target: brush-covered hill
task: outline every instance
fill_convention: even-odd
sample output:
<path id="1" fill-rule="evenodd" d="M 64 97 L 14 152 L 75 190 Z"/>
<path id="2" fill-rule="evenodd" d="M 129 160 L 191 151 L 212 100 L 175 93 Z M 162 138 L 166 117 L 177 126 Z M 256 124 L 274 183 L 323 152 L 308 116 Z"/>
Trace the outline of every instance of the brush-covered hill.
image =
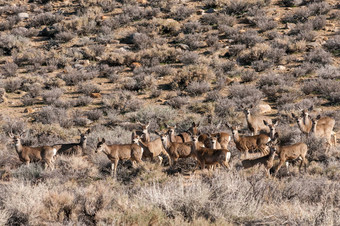
<path id="1" fill-rule="evenodd" d="M 164 123 L 177 126 L 177 132 L 186 131 L 193 122 L 200 123 L 200 132 L 228 131 L 224 123 L 242 126 L 242 133 L 249 134 L 242 109 L 252 107 L 252 113 L 263 113 L 280 122 L 278 128 L 281 144 L 292 144 L 304 139 L 290 113 L 300 114 L 301 109 L 312 109 L 311 116 L 329 116 L 335 119 L 335 133 L 340 129 L 340 4 L 335 0 L 205 0 L 201 1 L 171 0 L 67 0 L 63 1 L 35 0 L 0 0 L 0 157 L 0 224 L 15 225 L 93 225 L 120 224 L 127 225 L 142 224 L 156 225 L 255 224 L 298 224 L 339 225 L 339 205 L 340 149 L 334 146 L 327 154 L 322 141 L 315 139 L 308 140 L 310 164 L 305 174 L 299 175 L 297 167 L 293 167 L 291 176 L 282 169 L 278 180 L 267 179 L 261 169 L 246 171 L 239 169 L 238 153 L 232 141 L 230 145 L 233 169 L 227 173 L 222 170 L 192 174 L 196 163 L 192 160 L 181 161 L 178 166 L 171 168 L 147 162 L 144 167 L 132 168 L 129 162 L 119 165 L 117 181 L 109 177 L 109 161 L 104 154 L 93 154 L 98 138 L 104 138 L 111 143 L 130 143 L 131 129 L 139 129 L 139 123 L 150 123 L 150 131 L 164 129 Z M 75 142 L 79 139 L 79 130 L 84 131 L 91 128 L 85 158 L 59 156 L 55 161 L 56 170 L 44 171 L 38 163 L 22 167 L 14 146 L 6 133 L 23 133 L 22 142 L 27 145 L 48 145 Z"/>

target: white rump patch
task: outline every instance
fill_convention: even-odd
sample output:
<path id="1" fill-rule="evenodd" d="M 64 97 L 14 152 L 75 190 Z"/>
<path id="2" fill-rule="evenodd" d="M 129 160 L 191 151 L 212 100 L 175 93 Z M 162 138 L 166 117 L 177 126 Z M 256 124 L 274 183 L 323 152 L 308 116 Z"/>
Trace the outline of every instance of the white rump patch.
<path id="1" fill-rule="evenodd" d="M 227 152 L 226 159 L 226 160 L 228 163 L 231 157 L 231 153 L 229 152 Z"/>
<path id="2" fill-rule="evenodd" d="M 141 146 L 141 154 L 143 155 L 144 150 Z"/>
<path id="3" fill-rule="evenodd" d="M 228 141 L 229 143 L 231 140 L 231 136 L 229 136 Z"/>
<path id="4" fill-rule="evenodd" d="M 267 143 L 271 141 L 271 138 L 269 136 Z"/>
<path id="5" fill-rule="evenodd" d="M 53 155 L 54 157 L 57 153 L 57 149 L 55 148 L 53 148 Z"/>

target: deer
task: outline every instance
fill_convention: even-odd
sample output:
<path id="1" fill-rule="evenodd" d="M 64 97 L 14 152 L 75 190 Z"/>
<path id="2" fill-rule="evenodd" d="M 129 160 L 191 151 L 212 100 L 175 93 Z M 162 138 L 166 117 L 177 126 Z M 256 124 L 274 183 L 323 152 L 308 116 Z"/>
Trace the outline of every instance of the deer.
<path id="1" fill-rule="evenodd" d="M 160 166 L 162 162 L 162 158 L 159 154 L 163 154 L 167 156 L 169 160 L 169 164 L 171 162 L 170 157 L 166 150 L 164 149 L 162 141 L 160 138 L 149 142 L 143 142 L 140 136 L 136 136 L 137 138 L 137 144 L 142 148 L 143 152 L 143 158 L 147 158 L 153 159 L 156 157 L 158 157 Z"/>
<path id="2" fill-rule="evenodd" d="M 249 108 L 244 108 L 243 112 L 244 112 L 249 130 L 251 131 L 251 135 L 254 136 L 254 135 L 258 135 L 260 131 L 264 131 L 268 133 L 269 133 L 268 127 L 264 124 L 264 120 L 265 121 L 268 123 L 272 124 L 272 120 L 269 117 L 265 116 L 256 116 L 252 114 Z M 253 105 L 251 105 L 250 108 L 253 108 Z"/>
<path id="3" fill-rule="evenodd" d="M 170 156 L 169 161 L 169 166 L 176 165 L 176 164 L 179 158 L 183 158 L 196 157 L 196 155 L 195 150 L 199 147 L 192 147 L 195 145 L 199 145 L 197 142 L 191 141 L 183 143 L 176 142 L 172 142 L 170 137 L 169 132 L 163 133 L 155 131 L 155 132 L 160 138 L 162 142 L 164 148 Z M 191 136 L 192 138 L 190 139 L 197 139 L 198 135 L 193 135 Z"/>
<path id="4" fill-rule="evenodd" d="M 315 134 L 313 135 L 317 137 L 322 137 L 326 138 L 327 142 L 328 148 L 331 146 L 335 146 L 336 142 L 336 134 L 333 130 L 335 124 L 335 120 L 333 118 L 329 117 L 321 117 L 319 114 L 315 120 L 314 118 L 315 125 L 314 132 L 312 131 L 313 125 L 313 120 L 311 116 L 309 115 L 307 110 L 303 110 L 301 116 L 299 117 L 292 113 L 292 117 L 296 120 L 298 126 L 302 133 L 306 135 L 307 137 L 311 134 Z"/>
<path id="5" fill-rule="evenodd" d="M 45 169 L 50 168 L 52 171 L 54 168 L 53 159 L 57 152 L 58 151 L 54 148 L 50 146 L 44 146 L 34 147 L 26 146 L 22 145 L 21 140 L 21 138 L 22 134 L 18 135 L 15 135 L 14 136 L 12 132 L 8 133 L 8 134 L 11 139 L 13 139 L 15 146 L 16 151 L 18 154 L 19 158 L 24 164 L 28 165 L 32 162 L 36 162 L 43 161 Z"/>
<path id="6" fill-rule="evenodd" d="M 276 150 L 274 149 L 270 149 L 270 151 L 268 155 L 255 159 L 248 159 L 244 160 L 241 162 L 244 169 L 248 169 L 258 165 L 260 166 L 264 166 L 266 173 L 267 177 L 271 176 L 270 175 L 270 169 L 273 167 L 274 163 L 274 159 L 276 155 Z"/>
<path id="7" fill-rule="evenodd" d="M 278 134 L 276 133 L 274 138 L 269 144 L 269 146 L 270 150 L 275 151 L 279 157 L 280 161 L 278 166 L 277 167 L 274 172 L 274 176 L 278 175 L 277 174 L 277 173 L 284 163 L 286 163 L 287 172 L 289 175 L 289 161 L 296 160 L 298 159 L 302 161 L 299 167 L 299 172 L 301 169 L 302 165 L 304 165 L 305 171 L 307 166 L 308 160 L 306 159 L 306 155 L 308 151 L 307 145 L 306 144 L 302 142 L 291 145 L 281 146 L 277 144 L 278 142 Z"/>
<path id="8" fill-rule="evenodd" d="M 227 123 L 226 125 L 232 132 L 233 139 L 236 145 L 236 147 L 240 152 L 245 154 L 245 158 L 248 158 L 248 152 L 251 150 L 260 150 L 263 156 L 264 155 L 268 154 L 268 149 L 266 145 L 271 139 L 270 137 L 264 134 L 262 134 L 251 136 L 243 136 L 239 135 L 238 128 L 239 130 L 238 126 L 231 126 Z"/>
<path id="9" fill-rule="evenodd" d="M 267 122 L 266 120 L 263 120 L 264 125 L 266 125 L 269 129 L 269 133 L 266 134 L 272 139 L 274 139 L 275 134 L 276 132 L 276 128 L 279 122 L 278 120 L 274 123 Z"/>
<path id="10" fill-rule="evenodd" d="M 312 134 L 316 137 L 325 138 L 327 147 L 326 150 L 328 151 L 330 147 L 330 146 L 334 145 L 335 146 L 334 138 L 332 140 L 332 134 L 335 138 L 335 136 L 333 132 L 333 128 L 335 123 L 335 120 L 329 117 L 323 117 L 322 119 L 320 115 L 319 115 L 315 118 L 317 119 L 311 118 L 312 124 L 312 130 L 311 128 L 310 134 Z"/>
<path id="11" fill-rule="evenodd" d="M 78 129 L 78 131 L 80 134 L 80 139 L 79 143 L 58 144 L 52 146 L 57 150 L 57 154 L 62 155 L 70 155 L 83 156 L 85 153 L 86 148 L 87 144 L 87 136 L 90 132 L 90 129 L 83 133 Z"/>
<path id="12" fill-rule="evenodd" d="M 194 151 L 196 155 L 196 157 L 200 165 L 202 170 L 205 168 L 205 165 L 214 166 L 219 164 L 226 168 L 226 169 L 230 169 L 229 161 L 230 161 L 231 154 L 229 150 L 227 149 L 215 149 L 203 147 L 199 145 L 198 146 L 199 140 L 197 136 L 196 137 L 192 137 L 193 141 L 196 144 L 192 146 L 196 149 Z"/>
<path id="13" fill-rule="evenodd" d="M 199 123 L 195 124 L 197 123 L 193 122 L 191 127 L 186 131 L 188 132 L 184 132 L 178 135 L 175 135 L 175 130 L 177 126 L 167 126 L 169 125 L 165 124 L 165 127 L 168 128 L 168 132 L 170 136 L 171 141 L 174 142 L 183 143 L 191 141 L 191 135 L 189 134 L 198 134 L 198 129 Z"/>
<path id="14" fill-rule="evenodd" d="M 143 142 L 150 142 L 151 138 L 150 140 L 150 133 L 148 131 L 149 125 L 150 127 L 150 121 L 149 123 L 145 125 L 140 123 L 137 123 L 141 126 L 142 130 L 133 130 L 131 138 L 131 143 L 135 142 L 134 141 L 135 136 L 140 136 Z"/>
<path id="15" fill-rule="evenodd" d="M 108 145 L 107 146 L 106 141 L 103 137 L 101 141 L 98 137 L 98 141 L 95 153 L 98 153 L 103 152 L 108 158 L 111 162 L 111 175 L 112 177 L 116 177 L 117 168 L 119 160 L 131 160 L 132 162 L 133 167 L 135 167 L 135 161 L 139 164 L 143 163 L 142 162 L 142 156 L 143 154 L 140 146 L 135 143 L 137 143 L 139 138 L 135 138 L 134 143 L 130 144 L 116 144 Z"/>

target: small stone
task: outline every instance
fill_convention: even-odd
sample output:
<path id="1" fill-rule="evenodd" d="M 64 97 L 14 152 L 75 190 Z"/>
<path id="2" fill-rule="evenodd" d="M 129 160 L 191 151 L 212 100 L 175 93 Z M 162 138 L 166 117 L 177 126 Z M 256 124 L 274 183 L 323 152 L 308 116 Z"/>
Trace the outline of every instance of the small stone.
<path id="1" fill-rule="evenodd" d="M 29 18 L 29 14 L 27 13 L 19 13 L 18 16 L 20 19 L 25 19 Z"/>

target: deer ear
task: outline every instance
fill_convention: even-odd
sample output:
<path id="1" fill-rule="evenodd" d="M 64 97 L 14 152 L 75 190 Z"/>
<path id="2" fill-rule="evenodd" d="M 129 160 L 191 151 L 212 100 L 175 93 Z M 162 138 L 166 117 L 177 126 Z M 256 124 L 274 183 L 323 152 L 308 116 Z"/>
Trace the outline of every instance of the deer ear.
<path id="1" fill-rule="evenodd" d="M 196 125 L 196 127 L 199 127 L 200 123 L 199 121 Z"/>
<path id="2" fill-rule="evenodd" d="M 231 129 L 231 125 L 229 123 L 225 123 L 225 126 L 230 129 Z"/>
<path id="3" fill-rule="evenodd" d="M 277 120 L 274 124 L 274 126 L 277 126 L 279 124 L 279 120 Z"/>
<path id="4" fill-rule="evenodd" d="M 79 128 L 78 131 L 81 135 L 82 133 L 80 129 Z"/>
<path id="5" fill-rule="evenodd" d="M 308 107 L 308 111 L 313 111 L 314 107 L 313 104 L 309 109 Z"/>
<path id="6" fill-rule="evenodd" d="M 250 106 L 250 108 L 253 108 L 254 107 L 252 103 Z"/>
<path id="7" fill-rule="evenodd" d="M 150 122 L 148 122 L 148 125 L 147 123 L 146 127 L 147 129 L 150 125 Z"/>
<path id="8" fill-rule="evenodd" d="M 266 120 L 263 120 L 264 125 L 268 126 L 268 124 Z"/>
<path id="9" fill-rule="evenodd" d="M 100 138 L 98 136 L 98 142 L 100 142 Z"/>
<path id="10" fill-rule="evenodd" d="M 102 143 L 105 143 L 105 138 L 102 138 Z"/>
<path id="11" fill-rule="evenodd" d="M 292 112 L 292 117 L 295 118 L 297 118 L 297 116 L 293 113 Z"/>
<path id="12" fill-rule="evenodd" d="M 318 115 L 316 118 L 318 121 L 321 117 L 321 115 Z"/>
<path id="13" fill-rule="evenodd" d="M 155 134 L 159 136 L 162 136 L 156 131 L 154 131 Z"/>
<path id="14" fill-rule="evenodd" d="M 194 121 L 192 124 L 192 127 L 195 127 L 196 125 Z"/>
<path id="15" fill-rule="evenodd" d="M 91 131 L 89 128 L 86 132 L 86 134 L 89 134 Z"/>

